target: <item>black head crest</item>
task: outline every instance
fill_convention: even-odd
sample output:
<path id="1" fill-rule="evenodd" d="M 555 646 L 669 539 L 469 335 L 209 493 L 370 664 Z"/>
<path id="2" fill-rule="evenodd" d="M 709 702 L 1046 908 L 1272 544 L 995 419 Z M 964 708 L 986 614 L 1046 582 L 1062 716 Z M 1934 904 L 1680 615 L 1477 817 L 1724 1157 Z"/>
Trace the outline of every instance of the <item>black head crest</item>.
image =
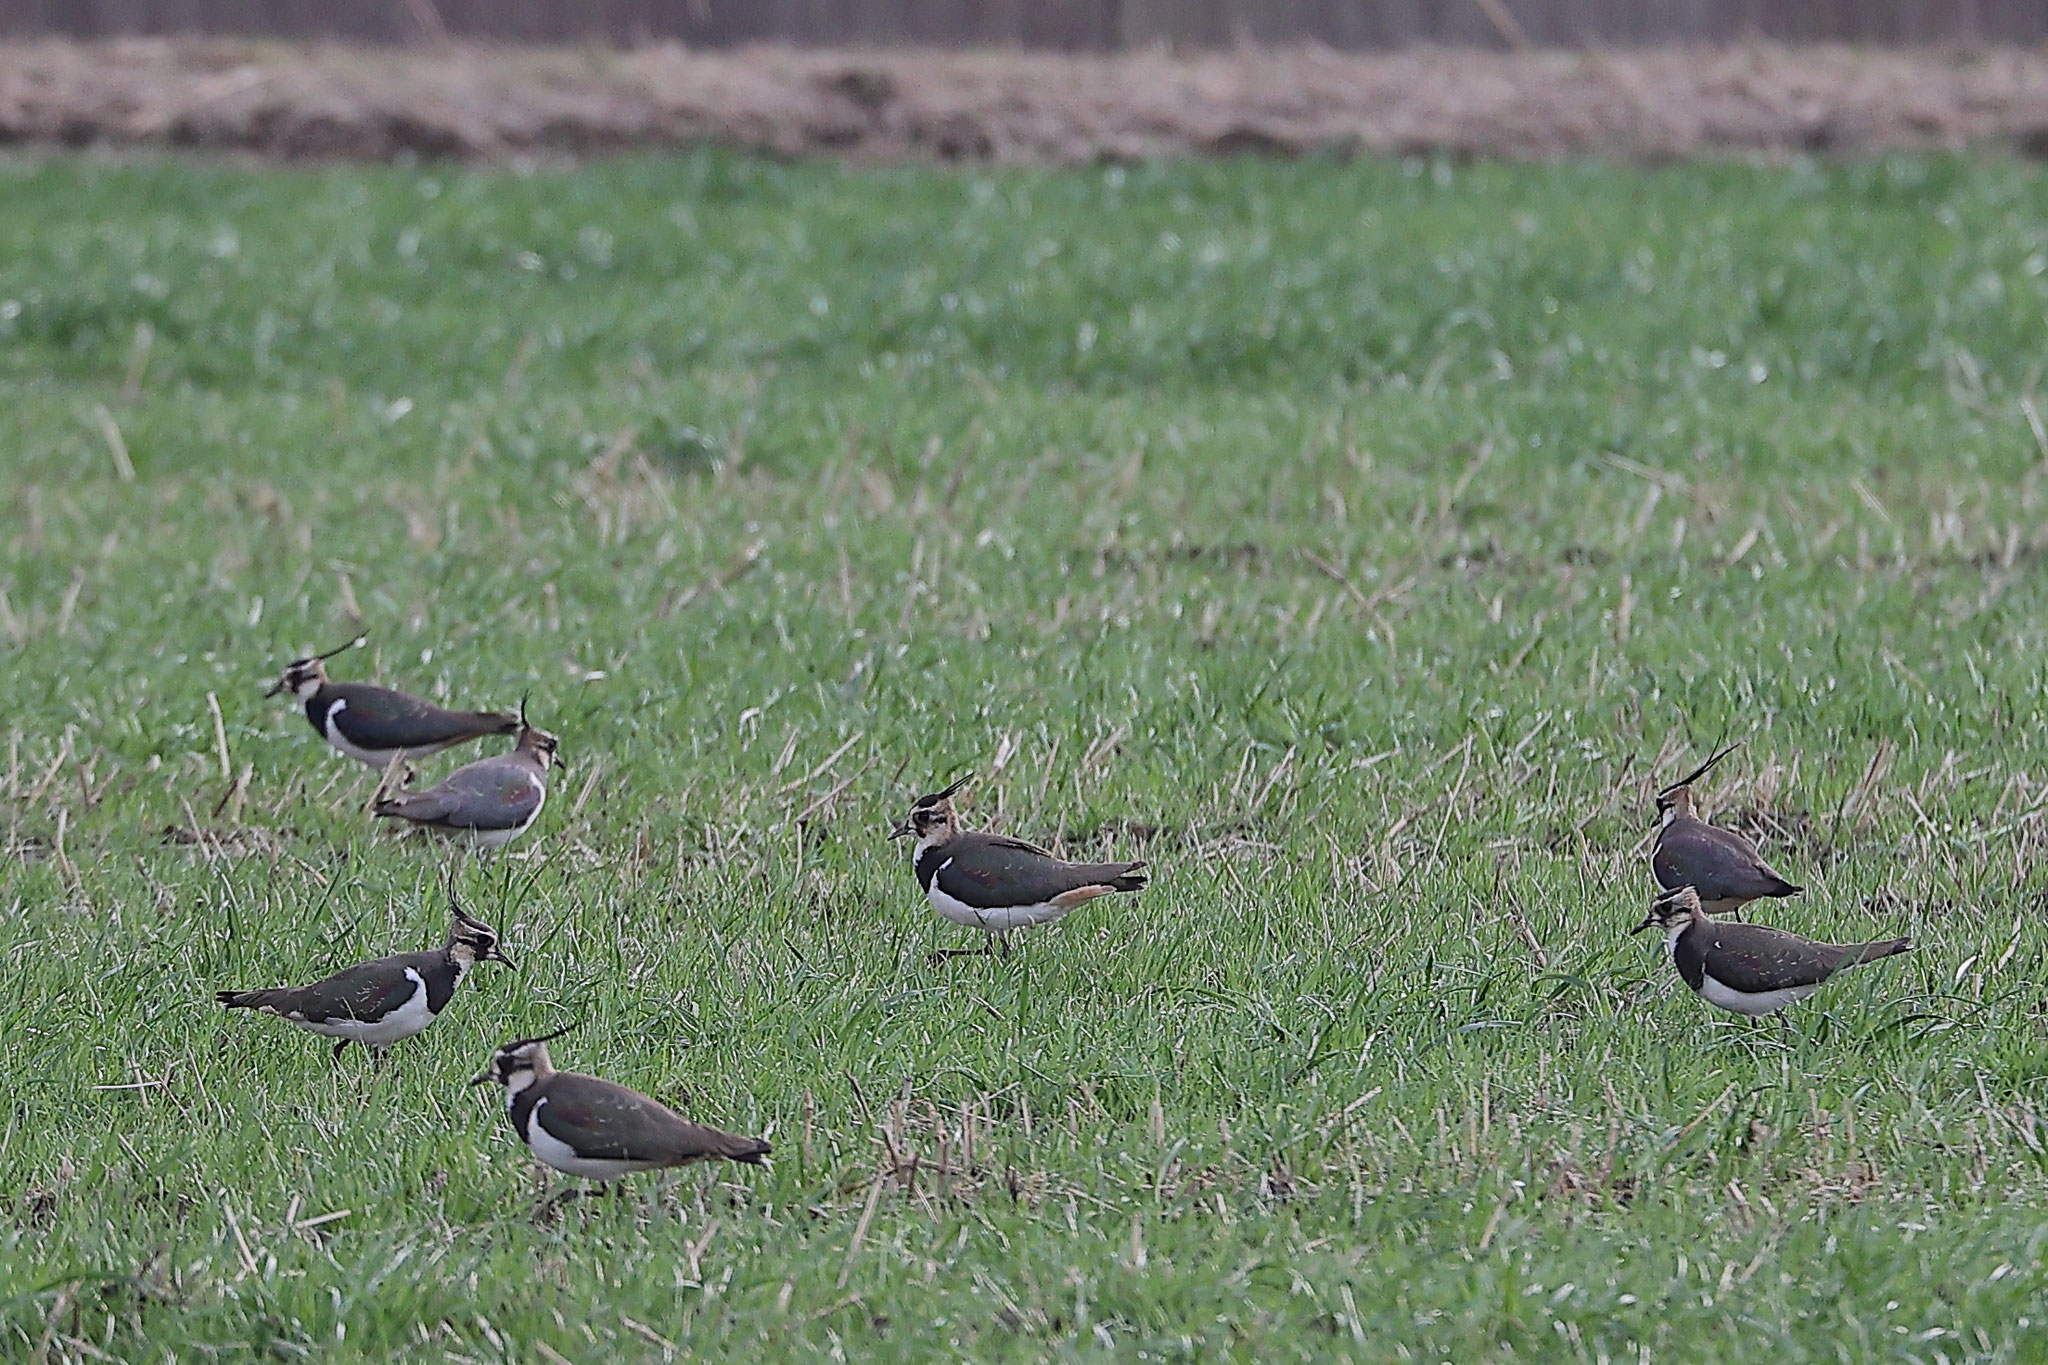
<path id="1" fill-rule="evenodd" d="M 500 1046 L 483 1069 L 470 1079 L 468 1084 L 473 1087 L 495 1081 L 507 1085 L 518 1070 L 508 1059 L 527 1048 L 558 1038 L 578 1026 L 576 1021 L 545 1035 L 513 1041 Z"/>
<path id="2" fill-rule="evenodd" d="M 495 934 L 495 929 L 467 912 L 460 904 L 456 889 L 455 879 L 451 870 L 447 889 L 449 910 L 453 918 L 466 926 Z"/>
<path id="3" fill-rule="evenodd" d="M 1682 908 L 1689 909 L 1700 904 L 1696 888 L 1688 885 L 1660 892 L 1654 899 L 1654 904 L 1660 908 Z"/>
<path id="4" fill-rule="evenodd" d="M 316 660 L 324 661 L 347 651 L 364 645 L 367 641 L 367 634 L 359 633 L 342 645 L 328 651 L 310 657 Z"/>
<path id="5" fill-rule="evenodd" d="M 1718 750 L 1689 774 L 1661 789 L 1658 794 L 1660 798 L 1666 797 L 1679 790 L 1690 786 L 1722 759 L 1742 746 L 1744 741 L 1739 740 Z"/>
<path id="6" fill-rule="evenodd" d="M 574 1021 L 545 1035 L 518 1040 L 504 1045 L 498 1050 L 502 1053 L 514 1052 L 532 1045 L 548 1042 L 565 1035 L 578 1027 L 581 1021 Z"/>
<path id="7" fill-rule="evenodd" d="M 1632 935 L 1668 924 L 1682 923 L 1700 909 L 1700 903 L 1697 890 L 1688 885 L 1659 893 L 1653 900 L 1643 919 L 1629 931 Z"/>
<path id="8" fill-rule="evenodd" d="M 928 808 L 951 797 L 963 788 L 976 775 L 971 770 L 942 790 L 919 797 L 913 804 L 914 809 Z"/>

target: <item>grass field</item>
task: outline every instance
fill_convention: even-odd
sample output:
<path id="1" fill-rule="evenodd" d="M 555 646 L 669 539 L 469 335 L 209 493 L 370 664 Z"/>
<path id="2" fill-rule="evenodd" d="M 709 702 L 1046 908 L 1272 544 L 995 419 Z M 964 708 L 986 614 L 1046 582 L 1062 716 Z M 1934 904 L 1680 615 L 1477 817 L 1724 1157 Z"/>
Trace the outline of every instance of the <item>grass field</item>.
<path id="1" fill-rule="evenodd" d="M 848 170 L 702 155 L 540 173 L 19 160 L 0 165 L 0 813 L 0 1356 L 12 1360 L 1211 1359 L 2028 1360 L 2048 1352 L 2044 848 L 2044 489 L 2048 175 L 2007 161 L 1902 160 L 1770 168 L 1217 163 L 1043 171 Z M 473 973 L 447 1016 L 382 1067 L 210 997 L 440 940 L 442 856 L 361 816 L 372 782 L 261 690 L 290 655 L 349 637 L 371 636 L 339 669 L 448 698 L 530 706 L 572 764 L 528 840 L 460 884 L 524 969 Z M 1816 936 L 1914 935 L 1920 950 L 1837 982 L 1778 1027 L 1709 1012 L 1642 936 L 1651 791 L 1722 739 L 1744 738 L 1705 792 L 1809 893 L 1768 918 Z M 777 1143 L 773 1170 L 686 1170 L 535 1222 L 544 1180 L 471 1074 L 505 1038 L 580 1019 L 555 1055 Z M 1082 852 L 1151 858 L 1150 890 L 1088 907 L 1003 960 L 924 961 L 970 937 L 934 918 L 885 832 L 913 794 L 972 766 L 971 819 Z"/>

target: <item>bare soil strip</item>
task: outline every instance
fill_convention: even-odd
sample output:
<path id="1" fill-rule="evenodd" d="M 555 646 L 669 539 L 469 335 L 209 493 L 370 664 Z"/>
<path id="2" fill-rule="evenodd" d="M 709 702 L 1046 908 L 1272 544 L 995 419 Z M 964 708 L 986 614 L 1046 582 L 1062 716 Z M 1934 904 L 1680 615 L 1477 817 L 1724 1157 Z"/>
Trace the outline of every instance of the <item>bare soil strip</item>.
<path id="1" fill-rule="evenodd" d="M 715 144 L 790 156 L 1059 163 L 1191 154 L 1444 153 L 1529 159 L 1591 154 L 1646 158 L 2006 145 L 2026 155 L 2048 155 L 2048 51 L 2010 49 L 1946 51 L 1777 46 L 1503 54 L 1437 48 L 1366 56 L 1311 49 L 1103 56 L 1006 53 L 806 51 L 775 47 L 704 53 L 671 46 L 625 51 L 495 48 L 374 49 L 194 39 L 0 44 L 0 143 L 34 146 L 204 147 L 286 158 L 388 158 L 401 155 L 487 159 Z"/>

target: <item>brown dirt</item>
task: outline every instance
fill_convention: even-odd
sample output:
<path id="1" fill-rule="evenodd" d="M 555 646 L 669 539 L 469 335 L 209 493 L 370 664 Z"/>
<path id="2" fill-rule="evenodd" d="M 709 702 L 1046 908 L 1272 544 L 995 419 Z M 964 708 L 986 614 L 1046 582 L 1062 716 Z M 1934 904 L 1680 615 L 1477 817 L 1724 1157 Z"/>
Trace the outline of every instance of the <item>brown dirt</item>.
<path id="1" fill-rule="evenodd" d="M 2048 155 L 2048 52 L 1887 50 L 1762 45 L 1616 52 L 1500 54 L 1443 49 L 1360 56 L 1321 50 L 1254 50 L 1193 56 L 804 51 L 769 47 L 712 53 L 665 46 L 626 52 L 503 48 L 377 49 L 193 39 L 0 44 L 0 142 L 34 146 L 205 147 L 284 157 L 452 156 L 484 159 L 710 143 L 791 156 L 1065 163 L 1178 154 L 1437 153 L 1531 157 L 1602 154 L 1644 158 L 2002 145 L 2026 155 Z"/>

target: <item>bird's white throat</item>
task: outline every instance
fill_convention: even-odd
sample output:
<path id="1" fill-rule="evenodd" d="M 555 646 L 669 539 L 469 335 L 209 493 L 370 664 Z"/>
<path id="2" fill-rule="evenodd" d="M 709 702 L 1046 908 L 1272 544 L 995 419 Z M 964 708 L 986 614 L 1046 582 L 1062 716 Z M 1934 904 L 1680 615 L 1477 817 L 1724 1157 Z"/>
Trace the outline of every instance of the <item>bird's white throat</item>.
<path id="1" fill-rule="evenodd" d="M 537 1076 L 533 1070 L 523 1070 L 512 1074 L 504 1083 L 508 1111 L 521 1093 L 535 1083 Z"/>

